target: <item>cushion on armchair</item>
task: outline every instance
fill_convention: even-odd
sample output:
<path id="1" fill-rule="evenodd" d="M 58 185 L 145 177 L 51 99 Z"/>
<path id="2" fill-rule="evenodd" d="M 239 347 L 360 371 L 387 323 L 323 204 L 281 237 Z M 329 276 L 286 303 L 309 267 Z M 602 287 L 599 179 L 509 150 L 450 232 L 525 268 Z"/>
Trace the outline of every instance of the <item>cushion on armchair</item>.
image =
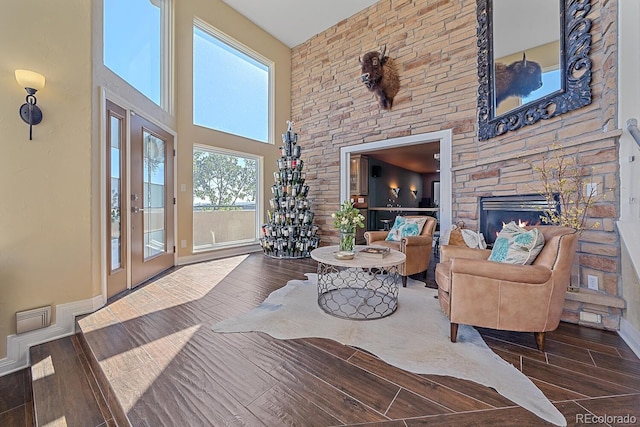
<path id="1" fill-rule="evenodd" d="M 488 260 L 492 261 L 515 264 L 526 265 L 532 264 L 537 256 L 541 251 L 545 242 L 544 237 L 540 231 L 536 228 L 529 230 L 520 227 L 513 221 L 505 225 L 498 235 Z"/>
<path id="2" fill-rule="evenodd" d="M 387 241 L 400 241 L 403 237 L 420 235 L 426 222 L 426 218 L 408 218 L 401 216 L 397 216 L 393 226 L 386 238 Z"/>

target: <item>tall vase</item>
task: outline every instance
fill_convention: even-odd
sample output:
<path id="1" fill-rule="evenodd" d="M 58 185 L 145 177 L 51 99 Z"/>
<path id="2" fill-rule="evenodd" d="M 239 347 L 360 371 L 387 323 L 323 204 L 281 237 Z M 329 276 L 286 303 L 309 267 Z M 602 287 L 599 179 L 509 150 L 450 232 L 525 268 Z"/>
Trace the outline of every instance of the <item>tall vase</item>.
<path id="1" fill-rule="evenodd" d="M 355 242 L 355 231 L 347 230 L 340 230 L 340 236 L 339 247 L 340 251 L 347 252 L 354 252 Z"/>
<path id="2" fill-rule="evenodd" d="M 578 256 L 576 256 L 573 263 L 570 278 L 570 282 L 567 290 L 570 292 L 580 292 L 580 264 Z"/>

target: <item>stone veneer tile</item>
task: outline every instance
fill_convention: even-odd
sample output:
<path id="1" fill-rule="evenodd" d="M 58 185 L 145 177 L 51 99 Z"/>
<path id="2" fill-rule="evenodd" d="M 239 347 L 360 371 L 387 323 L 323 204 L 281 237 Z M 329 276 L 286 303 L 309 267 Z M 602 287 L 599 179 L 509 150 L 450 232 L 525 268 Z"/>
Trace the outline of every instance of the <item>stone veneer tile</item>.
<path id="1" fill-rule="evenodd" d="M 483 195 L 531 194 L 542 188 L 528 162 L 538 161 L 552 143 L 559 143 L 585 167 L 593 182 L 604 182 L 607 188 L 617 188 L 618 144 L 619 132 L 614 130 L 617 111 L 616 72 L 601 72 L 603 66 L 615 71 L 617 54 L 617 5 L 603 0 L 591 0 L 592 38 L 592 103 L 583 108 L 483 142 L 477 140 L 477 86 L 476 1 L 465 0 L 460 2 L 437 2 L 426 6 L 420 2 L 404 2 L 397 10 L 394 3 L 378 3 L 292 49 L 292 71 L 291 117 L 297 122 L 301 141 L 306 141 L 303 156 L 307 170 L 307 182 L 314 190 L 314 199 L 324 206 L 336 206 L 339 202 L 339 148 L 396 137 L 453 128 L 452 167 L 453 220 L 463 219 L 468 226 L 475 227 L 478 216 L 478 198 Z M 590 222 L 601 221 L 602 227 L 598 231 L 586 230 L 581 237 L 583 254 L 580 258 L 583 269 L 591 269 L 605 275 L 617 275 L 619 268 L 619 241 L 614 222 L 617 218 L 618 195 L 614 190 L 593 212 Z M 373 96 L 358 79 L 357 57 L 383 45 L 398 64 L 401 86 L 392 110 L 381 112 Z M 326 243 L 335 243 L 336 236 L 330 228 L 332 209 L 319 209 L 315 213 L 321 236 Z M 601 288 L 612 296 L 619 296 L 617 287 L 611 283 Z"/>

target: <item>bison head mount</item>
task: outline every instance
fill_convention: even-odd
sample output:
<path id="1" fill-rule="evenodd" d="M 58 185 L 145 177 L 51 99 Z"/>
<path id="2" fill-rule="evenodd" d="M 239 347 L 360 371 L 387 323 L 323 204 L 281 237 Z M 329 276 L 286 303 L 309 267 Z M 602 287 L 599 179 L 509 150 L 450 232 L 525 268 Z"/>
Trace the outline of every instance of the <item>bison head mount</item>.
<path id="1" fill-rule="evenodd" d="M 542 86 L 541 69 L 540 65 L 536 62 L 526 60 L 526 53 L 523 53 L 523 57 L 521 61 L 516 61 L 508 65 L 501 63 L 495 63 L 495 97 L 496 107 L 507 97 L 514 96 L 525 97 Z"/>
<path id="2" fill-rule="evenodd" d="M 393 59 L 385 55 L 386 51 L 386 45 L 380 52 L 372 51 L 365 54 L 363 58 L 359 58 L 359 62 L 361 66 L 361 74 L 360 79 L 370 91 L 375 93 L 380 105 L 384 109 L 391 109 L 393 104 L 393 100 L 399 89 L 399 75 Z"/>

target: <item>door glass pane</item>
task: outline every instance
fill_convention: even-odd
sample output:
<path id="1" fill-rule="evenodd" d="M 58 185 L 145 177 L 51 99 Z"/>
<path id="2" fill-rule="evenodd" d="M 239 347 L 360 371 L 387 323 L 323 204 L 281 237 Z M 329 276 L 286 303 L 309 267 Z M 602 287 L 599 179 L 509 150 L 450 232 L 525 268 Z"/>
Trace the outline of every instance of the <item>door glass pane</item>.
<path id="1" fill-rule="evenodd" d="M 259 186 L 259 159 L 245 154 L 233 154 L 214 150 L 208 147 L 195 147 L 194 151 L 193 174 L 193 251 L 197 252 L 210 250 L 222 247 L 254 242 L 258 239 L 258 220 L 256 208 L 258 202 Z"/>
<path id="2" fill-rule="evenodd" d="M 142 203 L 143 207 L 144 239 L 144 256 L 145 260 L 156 255 L 166 252 L 166 243 L 165 220 L 166 216 L 165 193 L 165 141 L 144 131 L 143 162 L 143 198 Z"/>
<path id="3" fill-rule="evenodd" d="M 121 202 L 121 119 L 112 116 L 110 119 L 110 182 L 111 201 L 110 206 L 111 224 L 110 228 L 111 232 L 110 246 L 111 260 L 111 271 L 119 269 L 122 265 L 122 241 Z"/>

